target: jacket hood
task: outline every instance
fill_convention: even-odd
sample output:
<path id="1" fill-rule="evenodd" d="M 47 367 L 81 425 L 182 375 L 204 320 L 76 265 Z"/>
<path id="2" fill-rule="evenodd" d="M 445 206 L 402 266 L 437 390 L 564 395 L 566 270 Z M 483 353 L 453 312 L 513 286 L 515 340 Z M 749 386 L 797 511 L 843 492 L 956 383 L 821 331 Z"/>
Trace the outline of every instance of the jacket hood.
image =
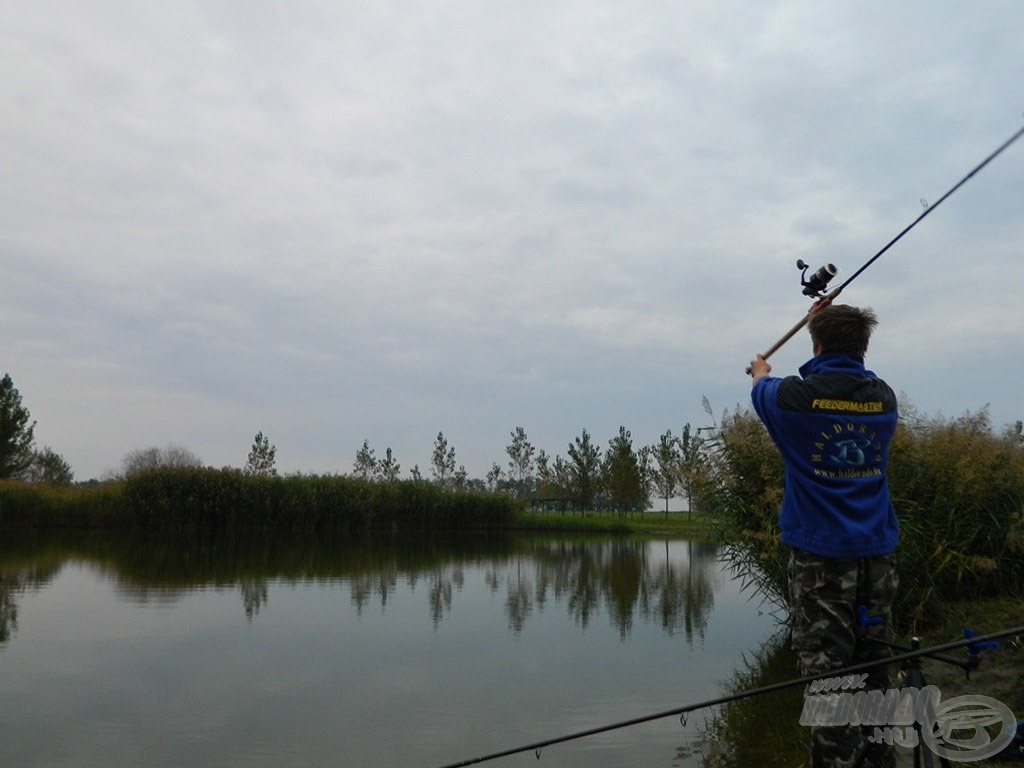
<path id="1" fill-rule="evenodd" d="M 800 375 L 804 378 L 810 375 L 819 374 L 843 374 L 875 377 L 874 373 L 866 369 L 863 358 L 841 353 L 823 353 L 814 357 L 801 366 L 799 370 Z"/>

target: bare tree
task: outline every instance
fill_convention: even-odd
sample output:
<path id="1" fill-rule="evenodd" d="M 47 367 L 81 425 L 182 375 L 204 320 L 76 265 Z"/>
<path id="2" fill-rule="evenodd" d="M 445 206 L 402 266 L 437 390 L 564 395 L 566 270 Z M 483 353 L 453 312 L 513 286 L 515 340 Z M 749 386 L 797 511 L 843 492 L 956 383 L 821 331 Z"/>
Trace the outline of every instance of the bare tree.
<path id="1" fill-rule="evenodd" d="M 73 482 L 74 476 L 71 466 L 64 458 L 47 446 L 40 450 L 34 451 L 32 462 L 27 469 L 21 473 L 20 478 L 28 482 L 60 486 L 68 486 Z"/>
<path id="2" fill-rule="evenodd" d="M 133 450 L 126 454 L 122 462 L 122 476 L 127 476 L 154 469 L 163 468 L 202 467 L 202 461 L 198 456 L 182 446 L 171 444 L 164 448 L 152 447 Z"/>

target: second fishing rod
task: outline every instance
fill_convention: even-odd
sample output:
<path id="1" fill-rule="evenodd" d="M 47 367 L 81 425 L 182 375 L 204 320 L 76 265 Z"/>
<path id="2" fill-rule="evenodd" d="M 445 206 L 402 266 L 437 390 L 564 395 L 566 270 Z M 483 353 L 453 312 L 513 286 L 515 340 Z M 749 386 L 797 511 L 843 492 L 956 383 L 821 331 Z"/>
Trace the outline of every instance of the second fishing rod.
<path id="1" fill-rule="evenodd" d="M 679 717 L 681 721 L 690 713 L 744 699 L 773 693 L 790 688 L 804 686 L 824 678 L 838 679 L 847 676 L 868 671 L 882 664 L 891 665 L 926 657 L 932 657 L 954 649 L 966 648 L 982 649 L 994 641 L 1009 637 L 1020 637 L 1024 632 L 1024 625 L 977 636 L 969 636 L 959 640 L 924 648 L 916 647 L 884 659 L 855 664 L 850 666 L 813 675 L 808 675 L 716 697 L 667 710 L 541 740 L 462 760 L 443 766 L 443 768 L 457 768 L 484 763 L 519 754 L 533 752 L 538 759 L 545 748 L 670 717 Z"/>
<path id="2" fill-rule="evenodd" d="M 974 167 L 932 204 L 926 205 L 919 215 L 837 287 L 827 291 L 827 286 L 838 273 L 838 267 L 828 262 L 807 278 L 808 266 L 801 260 L 796 264 L 802 270 L 801 279 L 803 294 L 817 300 L 809 313 L 805 315 L 787 332 L 764 352 L 760 356 L 766 360 L 804 327 L 815 309 L 833 302 L 849 285 L 923 220 L 972 178 L 1021 137 L 1024 133 L 1023 126 Z M 745 371 L 750 374 L 750 367 Z"/>

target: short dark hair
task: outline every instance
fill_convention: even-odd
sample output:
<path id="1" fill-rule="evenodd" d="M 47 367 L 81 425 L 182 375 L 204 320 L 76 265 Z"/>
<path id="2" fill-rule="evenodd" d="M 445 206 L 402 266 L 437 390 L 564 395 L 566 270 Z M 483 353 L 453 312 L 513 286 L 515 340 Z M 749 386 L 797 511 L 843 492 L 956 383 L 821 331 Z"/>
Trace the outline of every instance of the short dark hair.
<path id="1" fill-rule="evenodd" d="M 862 358 L 866 353 L 871 333 L 878 323 L 877 317 L 870 308 L 859 308 L 848 305 L 830 305 L 811 315 L 808 325 L 813 345 L 824 353 L 843 353 Z"/>

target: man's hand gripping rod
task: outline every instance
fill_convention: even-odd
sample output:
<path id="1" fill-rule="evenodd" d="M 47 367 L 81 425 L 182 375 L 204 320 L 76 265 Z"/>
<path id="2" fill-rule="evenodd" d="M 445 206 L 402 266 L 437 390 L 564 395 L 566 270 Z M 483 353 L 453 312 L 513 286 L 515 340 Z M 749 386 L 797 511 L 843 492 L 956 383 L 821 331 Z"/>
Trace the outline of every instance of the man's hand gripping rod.
<path id="1" fill-rule="evenodd" d="M 976 174 L 1024 134 L 1023 126 L 976 166 L 930 206 L 926 204 L 921 214 L 916 218 L 839 286 L 820 298 L 803 318 L 781 338 L 760 356 L 766 360 L 806 325 L 813 313 L 829 304 L 854 280 L 928 215 Z M 748 367 L 745 373 L 750 374 L 752 370 Z"/>

